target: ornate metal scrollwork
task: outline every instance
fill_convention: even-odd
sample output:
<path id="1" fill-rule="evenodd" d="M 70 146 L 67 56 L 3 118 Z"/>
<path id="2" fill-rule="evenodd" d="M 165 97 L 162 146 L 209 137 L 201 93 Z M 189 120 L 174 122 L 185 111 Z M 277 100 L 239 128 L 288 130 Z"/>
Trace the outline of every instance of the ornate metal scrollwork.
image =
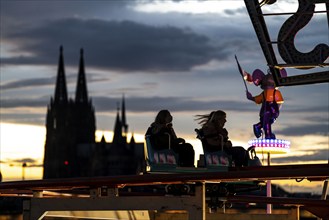
<path id="1" fill-rule="evenodd" d="M 329 56 L 329 46 L 325 44 L 318 44 L 314 49 L 307 53 L 303 53 L 297 50 L 294 43 L 294 40 L 297 33 L 299 31 L 307 25 L 312 18 L 314 13 L 315 5 L 315 1 L 309 0 L 299 0 L 299 6 L 297 12 L 289 18 L 286 21 L 282 26 L 279 32 L 278 37 L 278 49 L 281 56 L 284 61 L 288 64 L 310 64 L 321 65 Z"/>

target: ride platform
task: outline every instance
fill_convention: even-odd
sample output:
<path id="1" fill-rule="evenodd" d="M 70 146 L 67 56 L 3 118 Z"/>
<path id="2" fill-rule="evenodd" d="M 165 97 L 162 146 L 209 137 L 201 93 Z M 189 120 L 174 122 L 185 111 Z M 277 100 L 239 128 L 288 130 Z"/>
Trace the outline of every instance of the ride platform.
<path id="1" fill-rule="evenodd" d="M 328 193 L 329 164 L 312 164 L 310 165 L 296 165 L 274 166 L 230 168 L 228 172 L 205 172 L 158 174 L 151 174 L 127 176 L 75 178 L 61 179 L 35 180 L 4 182 L 0 183 L 0 196 L 17 196 L 26 198 L 23 205 L 23 220 L 41 219 L 50 211 L 83 211 L 130 210 L 155 210 L 164 211 L 173 210 L 188 211 L 188 220 L 202 220 L 206 219 L 207 208 L 206 195 L 206 183 L 219 183 L 249 181 L 281 180 L 288 179 L 307 179 L 311 181 L 324 181 L 324 195 Z M 239 196 L 233 195 L 217 196 L 216 201 L 222 204 L 237 202 L 249 202 L 279 204 L 286 204 L 298 207 L 302 206 L 318 216 L 322 218 L 329 218 L 329 201 L 324 199 L 292 198 Z M 154 194 L 129 196 L 129 194 L 122 196 L 118 194 L 118 189 L 128 186 L 154 186 L 163 184 L 192 184 L 195 188 L 193 195 L 177 195 L 167 196 Z"/>

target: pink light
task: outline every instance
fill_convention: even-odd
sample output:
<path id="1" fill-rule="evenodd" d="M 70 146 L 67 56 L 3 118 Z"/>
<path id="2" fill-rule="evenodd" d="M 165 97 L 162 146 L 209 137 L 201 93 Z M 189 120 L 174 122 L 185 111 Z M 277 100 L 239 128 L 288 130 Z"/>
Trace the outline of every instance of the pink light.
<path id="1" fill-rule="evenodd" d="M 248 141 L 249 146 L 256 146 L 256 152 L 265 152 L 277 154 L 281 154 L 286 153 L 290 151 L 290 141 L 279 139 L 255 139 Z"/>

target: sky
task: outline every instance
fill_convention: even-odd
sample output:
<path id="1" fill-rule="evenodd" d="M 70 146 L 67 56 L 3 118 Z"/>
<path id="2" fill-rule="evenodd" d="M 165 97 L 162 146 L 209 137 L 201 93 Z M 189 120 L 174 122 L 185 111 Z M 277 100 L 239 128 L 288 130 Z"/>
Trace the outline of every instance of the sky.
<path id="1" fill-rule="evenodd" d="M 41 179 L 45 137 L 45 122 L 47 107 L 54 94 L 60 46 L 63 46 L 65 69 L 69 97 L 74 99 L 80 55 L 80 49 L 83 48 L 84 54 L 88 93 L 95 108 L 97 135 L 98 140 L 103 134 L 110 143 L 118 104 L 125 95 L 126 115 L 130 133 L 134 133 L 136 141 L 142 142 L 147 128 L 153 121 L 158 111 L 162 109 L 170 110 L 174 118 L 173 122 L 176 134 L 192 143 L 197 154 L 202 153 L 201 143 L 196 138 L 194 129 L 200 127 L 195 120 L 195 115 L 206 114 L 219 109 L 226 111 L 227 115 L 226 127 L 229 132 L 229 136 L 234 145 L 247 147 L 248 140 L 254 139 L 252 125 L 258 122 L 258 113 L 260 107 L 246 99 L 244 84 L 236 66 L 234 55 L 238 56 L 243 69 L 250 72 L 257 68 L 266 72 L 268 68 L 243 0 L 134 0 L 88 1 L 72 0 L 64 1 L 0 0 L 1 44 L 1 67 L 0 84 L 1 88 L 0 125 L 0 167 L 4 180 L 29 179 Z M 272 155 L 272 164 L 327 163 L 329 156 L 329 83 L 321 83 L 301 86 L 279 87 L 285 101 L 281 109 L 280 116 L 272 127 L 277 138 L 291 141 L 291 151 L 285 155 Z M 306 53 L 321 43 L 329 45 L 328 22 L 324 13 L 316 13 L 309 24 L 296 35 L 295 44 L 298 50 Z M 289 0 L 261 7 L 264 13 L 285 12 L 294 12 L 298 9 L 297 1 Z M 281 26 L 291 15 L 265 17 L 270 36 L 275 41 Z M 329 71 L 328 65 L 320 68 L 308 69 L 287 69 L 288 75 L 304 74 L 316 71 Z M 261 93 L 261 89 L 249 83 L 248 88 L 254 96 Z M 326 10 L 324 4 L 316 4 L 316 11 Z M 22 162 L 27 162 L 27 167 L 22 169 Z M 276 52 L 277 58 L 281 62 L 280 55 Z M 267 155 L 260 155 L 263 161 Z"/>

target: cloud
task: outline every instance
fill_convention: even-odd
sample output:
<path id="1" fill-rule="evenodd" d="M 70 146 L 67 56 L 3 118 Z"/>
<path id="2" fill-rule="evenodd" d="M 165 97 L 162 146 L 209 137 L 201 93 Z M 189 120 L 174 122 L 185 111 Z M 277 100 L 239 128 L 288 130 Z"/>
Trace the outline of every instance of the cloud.
<path id="1" fill-rule="evenodd" d="M 254 110 L 249 109 L 249 105 L 244 105 L 237 101 L 213 100 L 209 101 L 199 100 L 195 100 L 190 97 L 125 97 L 126 111 L 138 113 L 155 112 L 161 109 L 168 109 L 171 111 L 181 112 L 208 111 L 221 108 L 223 109 L 236 111 L 238 105 L 240 110 L 246 112 Z M 50 102 L 50 97 L 40 97 L 42 98 L 30 99 L 1 99 L 1 109 L 9 109 L 32 108 L 36 109 L 37 108 L 44 109 L 44 114 L 27 111 L 15 113 L 9 113 L 5 112 L 1 113 L 2 118 L 1 122 L 13 122 L 37 124 L 42 125 L 45 123 L 46 109 Z M 95 96 L 91 98 L 97 116 L 109 113 L 115 113 L 120 105 L 121 99 L 116 97 Z"/>
<path id="2" fill-rule="evenodd" d="M 4 64 L 27 64 L 36 65 L 53 64 L 53 56 L 52 52 L 55 46 L 64 45 L 65 53 L 69 57 L 65 60 L 67 65 L 76 65 L 76 60 L 72 61 L 73 54 L 77 54 L 77 48 L 83 47 L 88 55 L 88 66 L 92 67 L 132 71 L 142 70 L 149 71 L 159 71 L 188 70 L 195 66 L 205 64 L 214 59 L 224 59 L 228 56 L 216 46 L 212 45 L 210 39 L 204 35 L 195 33 L 186 28 L 184 29 L 171 26 L 153 26 L 141 24 L 131 21 L 108 21 L 96 19 L 92 19 L 86 20 L 74 18 L 70 18 L 53 21 L 48 23 L 34 28 L 22 27 L 17 27 L 12 31 L 5 32 L 5 37 L 10 39 L 11 43 L 18 45 L 20 50 L 29 51 L 30 56 L 3 57 L 0 61 Z M 65 44 L 70 46 L 65 50 Z"/>
<path id="3" fill-rule="evenodd" d="M 307 124 L 296 126 L 290 125 L 289 127 L 279 130 L 275 133 L 289 136 L 300 136 L 312 134 L 315 135 L 319 135 L 328 136 L 329 134 L 329 127 L 328 123 L 318 123 L 320 124 L 315 124 L 305 125 Z"/>
<path id="4" fill-rule="evenodd" d="M 315 122 L 322 123 L 326 121 L 328 122 L 329 117 L 329 113 L 328 110 L 329 112 L 328 106 L 323 106 L 323 111 L 326 112 L 327 112 L 326 117 L 316 116 L 308 116 L 303 119 L 311 122 Z M 311 112 L 315 112 L 313 111 L 311 110 Z M 329 127 L 328 128 L 329 130 Z"/>
<path id="5" fill-rule="evenodd" d="M 2 35 L 1 66 L 8 65 L 4 72 L 4 76 L 16 81 L 2 81 L 1 90 L 6 92 L 1 101 L 1 108 L 8 112 L 12 109 L 24 107 L 46 109 L 54 90 L 45 91 L 44 86 L 55 86 L 55 77 L 46 78 L 42 73 L 38 73 L 39 79 L 29 74 L 29 79 L 19 79 L 11 74 L 26 78 L 27 74 L 15 69 L 19 64 L 48 65 L 55 68 L 60 45 L 64 45 L 64 58 L 65 66 L 74 69 L 74 74 L 67 74 L 68 87 L 75 87 L 80 47 L 84 47 L 85 66 L 93 72 L 86 71 L 86 77 L 93 77 L 87 80 L 91 98 L 97 114 L 114 113 L 121 98 L 113 98 L 123 93 L 127 94 L 126 100 L 127 110 L 140 113 L 167 108 L 173 111 L 206 111 L 221 108 L 234 112 L 253 113 L 257 119 L 258 108 L 245 100 L 235 102 L 226 100 L 235 100 L 244 94 L 233 95 L 238 89 L 234 85 L 234 79 L 242 85 L 237 70 L 233 54 L 237 54 L 244 69 L 249 71 L 262 65 L 266 68 L 266 64 L 249 17 L 245 7 L 236 7 L 219 14 L 207 13 L 202 14 L 141 12 L 135 10 L 140 1 L 97 1 L 90 3 L 86 1 L 21 1 L 1 1 L 1 17 Z M 327 99 L 328 89 L 325 85 L 298 89 L 292 86 L 284 92 L 286 102 L 280 116 L 280 123 L 291 123 L 288 127 L 279 132 L 293 134 L 323 133 L 326 127 L 318 123 L 313 123 L 309 126 L 298 126 L 291 122 L 299 115 L 322 114 L 328 111 Z M 302 31 L 298 36 L 301 44 L 312 48 L 327 36 L 327 29 L 322 25 L 324 17 L 313 21 L 314 25 L 307 26 L 309 32 Z M 266 19 L 271 36 L 274 40 L 277 32 L 287 17 L 275 16 Z M 26 117 L 16 114 L 20 121 L 37 121 L 44 125 L 44 115 L 26 113 Z M 29 88 L 28 94 L 32 93 L 33 88 L 40 92 L 25 99 L 16 96 L 21 91 L 27 96 L 25 88 Z M 10 114 L 1 114 L 3 120 L 14 120 L 15 111 Z M 92 80 L 111 79 L 111 83 L 90 84 Z M 150 75 L 158 72 L 165 72 L 171 76 L 164 78 L 162 74 Z M 322 118 L 323 123 L 327 123 L 328 119 Z M 282 120 L 288 114 L 286 122 Z M 171 84 L 163 86 L 167 81 Z M 35 99 L 30 98 L 35 96 L 40 97 Z M 308 125 L 311 121 L 306 119 Z"/>
<path id="6" fill-rule="evenodd" d="M 148 97 L 125 97 L 126 111 L 137 113 L 156 112 L 162 109 L 166 109 L 177 112 L 208 112 L 217 109 L 224 109 L 229 112 L 243 112 L 243 114 L 257 114 L 253 106 L 245 103 L 245 101 L 237 101 L 221 99 L 219 98 L 210 100 L 200 99 L 196 99 L 192 97 L 184 97 L 180 96 L 176 97 L 169 97 L 152 96 Z M 46 113 L 46 108 L 50 102 L 50 97 L 42 97 L 34 99 L 1 99 L 1 109 L 30 108 L 40 108 L 44 109 L 44 114 L 40 113 L 27 112 L 21 113 L 1 113 L 3 123 L 4 122 L 17 122 L 44 125 Z M 316 116 L 313 121 L 309 121 L 305 124 L 297 125 L 290 124 L 286 127 L 281 129 L 275 129 L 275 135 L 293 136 L 316 135 L 329 136 L 329 127 L 325 116 Z M 117 111 L 118 106 L 121 107 L 121 98 L 108 96 L 92 96 L 91 99 L 97 115 L 99 116 L 103 114 L 114 113 Z M 305 109 L 304 113 L 309 113 L 309 109 Z M 281 118 L 279 123 L 284 123 Z M 307 117 L 306 119 L 311 119 Z"/>
<path id="7" fill-rule="evenodd" d="M 11 167 L 12 166 L 23 166 L 23 163 L 25 163 L 27 167 L 43 167 L 43 164 L 39 164 L 39 163 L 36 159 L 32 158 L 21 158 L 19 159 L 12 160 L 8 160 L 4 163 L 9 163 Z"/>
<path id="8" fill-rule="evenodd" d="M 46 86 L 50 85 L 53 86 L 55 81 L 55 77 L 50 77 L 52 78 L 35 78 L 31 79 L 19 80 L 14 81 L 1 85 L 1 90 L 16 89 L 28 87 L 39 86 Z"/>
<path id="9" fill-rule="evenodd" d="M 46 107 L 48 102 L 49 102 L 49 99 L 41 98 L 32 98 L 28 99 L 26 98 L 22 99 L 18 99 L 12 98 L 14 99 L 1 99 L 1 108 L 10 108 L 29 107 L 35 108 L 40 107 Z"/>
<path id="10" fill-rule="evenodd" d="M 23 89 L 33 87 L 40 87 L 49 86 L 54 87 L 56 84 L 56 80 L 57 76 L 53 76 L 55 77 L 41 78 L 32 78 L 26 79 L 16 80 L 1 84 L 0 87 L 2 91 L 14 89 Z M 110 80 L 103 77 L 97 75 L 99 74 L 89 73 L 87 74 L 86 75 L 86 80 L 88 83 L 109 81 Z M 67 84 L 74 83 L 76 83 L 77 79 L 77 74 L 66 74 L 66 78 Z"/>
<path id="11" fill-rule="evenodd" d="M 319 149 L 315 150 L 309 149 L 311 150 L 306 150 L 304 151 L 305 155 L 293 156 L 284 157 L 276 158 L 272 158 L 272 162 L 277 163 L 287 163 L 296 162 L 315 161 L 324 160 L 324 161 L 329 159 L 328 149 L 318 150 Z"/>
<path id="12" fill-rule="evenodd" d="M 146 96 L 142 97 L 136 96 L 125 97 L 126 106 L 129 106 L 129 111 L 137 112 L 154 111 L 155 109 L 166 108 L 176 111 L 194 111 L 216 109 L 220 108 L 232 111 L 254 112 L 258 114 L 257 110 L 255 111 L 254 105 L 243 99 L 240 101 L 226 100 L 225 97 L 208 100 L 204 99 L 196 99 L 192 97 L 177 96 L 173 97 L 167 96 Z M 7 108 L 32 107 L 46 107 L 49 102 L 51 96 L 42 96 L 44 97 L 17 99 L 13 98 L 9 99 L 1 99 L 1 108 Z M 117 103 L 121 102 L 121 98 L 108 96 L 89 95 L 97 112 L 102 112 L 117 110 Z M 304 119 L 313 122 L 315 121 L 323 124 L 323 126 L 308 126 L 307 130 L 311 130 L 317 128 L 325 128 L 326 125 L 321 122 L 328 120 L 326 118 L 318 116 L 312 120 L 308 117 Z M 328 106 L 319 106 L 314 109 L 305 108 L 298 111 L 299 113 L 320 112 L 327 112 Z M 290 127 L 279 132 L 288 134 L 299 133 L 298 131 L 303 129 L 297 126 L 288 126 Z M 285 109 L 286 113 L 296 111 Z"/>
<path id="13" fill-rule="evenodd" d="M 1 24 L 4 24 L 4 27 L 9 28 L 11 24 L 23 23 L 28 24 L 35 24 L 40 22 L 40 18 L 54 19 L 72 17 L 107 17 L 110 15 L 114 17 L 119 17 L 128 14 L 124 11 L 127 11 L 129 5 L 133 5 L 136 4 L 136 1 L 91 1 L 93 2 L 85 1 L 79 1 L 75 0 L 63 1 L 60 2 L 56 1 L 46 1 L 31 0 L 27 1 L 0 1 L 1 6 L 0 8 L 6 10 L 1 10 L 1 14 L 7 19 L 3 20 Z"/>
<path id="14" fill-rule="evenodd" d="M 1 122 L 3 123 L 7 122 L 8 123 L 30 124 L 33 125 L 45 125 L 46 113 L 46 107 L 43 114 L 37 113 L 1 113 Z"/>
<path id="15" fill-rule="evenodd" d="M 284 110 L 280 111 L 282 112 L 295 113 L 306 113 L 310 114 L 310 112 L 315 113 L 323 112 L 326 113 L 329 111 L 328 105 L 324 105 L 329 103 L 325 101 L 323 101 L 322 104 L 318 104 L 317 106 L 306 107 L 304 106 L 288 105 L 284 106 Z M 317 117 L 312 116 L 310 117 L 302 117 L 306 120 L 311 121 L 315 121 L 321 120 Z M 328 120 L 328 118 L 324 119 L 322 118 L 322 123 L 323 121 L 324 120 Z"/>
<path id="16" fill-rule="evenodd" d="M 218 109 L 220 102 L 220 107 L 225 109 L 232 110 L 236 109 L 236 106 L 243 106 L 241 102 L 235 101 L 215 100 L 207 101 L 199 100 L 195 100 L 190 97 L 129 97 L 125 99 L 127 109 L 132 112 L 152 112 L 157 111 L 160 109 L 169 109 L 172 111 L 196 111 L 205 110 Z M 114 104 L 121 100 L 114 98 L 100 96 L 92 97 L 96 112 L 108 112 L 116 110 L 116 105 Z M 247 107 L 243 110 L 248 110 L 248 105 Z"/>

